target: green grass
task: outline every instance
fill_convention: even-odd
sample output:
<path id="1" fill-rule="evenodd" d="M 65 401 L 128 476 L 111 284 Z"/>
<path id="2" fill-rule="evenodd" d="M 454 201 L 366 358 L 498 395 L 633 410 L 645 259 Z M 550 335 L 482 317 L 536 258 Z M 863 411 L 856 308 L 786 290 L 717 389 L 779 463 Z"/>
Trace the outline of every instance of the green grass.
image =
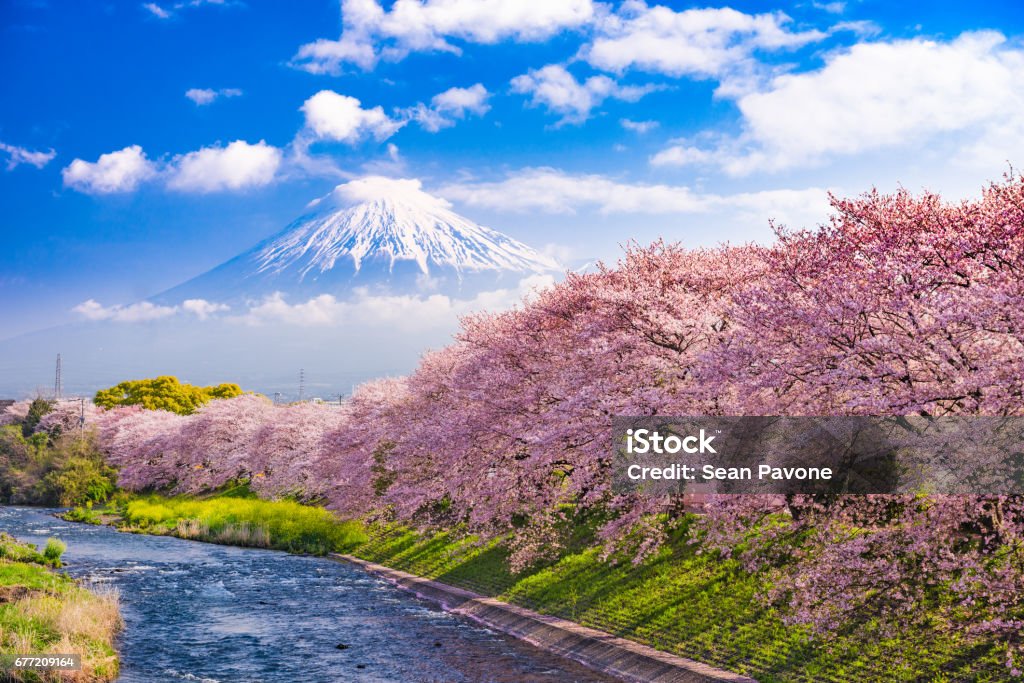
<path id="1" fill-rule="evenodd" d="M 765 683 L 788 681 L 1008 681 L 1008 670 L 994 647 L 986 645 L 972 646 L 939 629 L 906 633 L 896 638 L 835 634 L 827 639 L 811 640 L 804 628 L 784 624 L 779 614 L 756 599 L 769 580 L 766 575 L 748 574 L 734 561 L 722 559 L 685 542 L 683 529 L 658 555 L 637 567 L 624 558 L 614 564 L 600 558 L 600 551 L 580 540 L 557 561 L 516 575 L 508 570 L 506 550 L 497 542 L 482 543 L 455 533 L 421 534 L 397 527 L 370 527 L 370 540 L 352 553 L 362 558 L 498 598 L 547 614 L 558 616 L 664 650 L 754 677 Z"/>
<path id="2" fill-rule="evenodd" d="M 114 638 L 121 625 L 117 594 L 98 595 L 83 588 L 68 576 L 54 573 L 50 567 L 59 562 L 58 546 L 63 553 L 63 544 L 51 538 L 49 557 L 5 534 L 0 534 L 0 679 L 19 681 L 47 681 L 70 680 L 57 672 L 9 671 L 3 665 L 18 655 L 37 654 L 79 654 L 82 658 L 83 668 L 73 680 L 93 683 L 113 681 L 118 675 L 118 657 L 113 645 Z"/>
<path id="3" fill-rule="evenodd" d="M 23 563 L 30 563 L 43 565 L 48 564 L 47 559 L 40 553 L 32 545 L 21 543 L 11 536 L 5 533 L 0 533 L 0 560 L 6 560 L 10 562 Z"/>
<path id="4" fill-rule="evenodd" d="M 153 495 L 126 501 L 119 510 L 126 529 L 233 545 L 268 548 L 318 555 L 350 549 L 366 540 L 361 523 L 341 521 L 327 510 L 290 501 L 270 501 L 236 496 L 201 498 L 183 496 L 165 497 Z"/>

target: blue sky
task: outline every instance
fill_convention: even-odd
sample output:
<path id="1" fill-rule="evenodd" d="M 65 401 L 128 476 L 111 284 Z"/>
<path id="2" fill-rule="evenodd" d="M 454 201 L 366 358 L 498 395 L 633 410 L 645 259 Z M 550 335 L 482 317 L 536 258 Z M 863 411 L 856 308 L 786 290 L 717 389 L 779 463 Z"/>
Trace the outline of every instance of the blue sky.
<path id="1" fill-rule="evenodd" d="M 0 338 L 77 319 L 71 309 L 90 298 L 108 305 L 127 304 L 173 286 L 239 253 L 279 229 L 337 184 L 368 175 L 420 179 L 425 190 L 449 200 L 460 213 L 570 261 L 616 258 L 621 242 L 663 237 L 692 245 L 770 239 L 769 217 L 796 226 L 823 221 L 825 191 L 855 194 L 871 188 L 931 188 L 955 197 L 970 195 L 1024 159 L 1024 7 L 1018 2 L 738 2 L 720 5 L 603 3 L 586 0 L 446 0 L 258 2 L 196 0 L 97 3 L 7 0 L 0 7 L 0 192 L 4 248 L 0 252 Z"/>

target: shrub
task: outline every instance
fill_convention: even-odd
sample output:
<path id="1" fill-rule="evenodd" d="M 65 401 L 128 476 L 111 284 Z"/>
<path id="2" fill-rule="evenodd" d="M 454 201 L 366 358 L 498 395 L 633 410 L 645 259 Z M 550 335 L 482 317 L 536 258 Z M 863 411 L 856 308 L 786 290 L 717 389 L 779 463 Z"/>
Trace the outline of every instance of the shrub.
<path id="1" fill-rule="evenodd" d="M 61 558 L 67 547 L 65 543 L 56 538 L 51 537 L 47 541 L 43 553 L 44 558 L 52 565 L 59 567 L 61 564 Z"/>

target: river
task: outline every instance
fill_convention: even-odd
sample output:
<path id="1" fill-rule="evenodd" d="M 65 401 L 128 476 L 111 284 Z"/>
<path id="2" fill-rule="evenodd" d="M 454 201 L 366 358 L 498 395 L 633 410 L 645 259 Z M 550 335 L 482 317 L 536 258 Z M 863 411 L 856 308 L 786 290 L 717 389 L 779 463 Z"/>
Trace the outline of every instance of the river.
<path id="1" fill-rule="evenodd" d="M 252 682 L 340 681 L 422 683 L 485 683 L 609 682 L 613 681 L 578 664 L 437 609 L 355 567 L 330 560 L 255 549 L 234 548 L 172 538 L 121 533 L 107 527 L 71 523 L 52 517 L 52 511 L 0 506 L 0 530 L 41 546 L 50 535 L 66 542 L 65 572 L 94 585 L 107 585 L 119 590 L 125 629 L 118 641 L 123 683 L 153 683 L 161 681 Z"/>

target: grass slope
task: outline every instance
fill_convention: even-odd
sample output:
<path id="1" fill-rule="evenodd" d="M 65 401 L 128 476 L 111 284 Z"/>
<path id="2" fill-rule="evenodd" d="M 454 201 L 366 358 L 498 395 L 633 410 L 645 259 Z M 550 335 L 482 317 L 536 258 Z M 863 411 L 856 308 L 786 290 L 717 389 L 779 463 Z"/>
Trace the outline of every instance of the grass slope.
<path id="1" fill-rule="evenodd" d="M 544 613 L 562 617 L 679 655 L 752 676 L 765 683 L 788 681 L 931 681 L 935 683 L 958 681 L 1008 681 L 1008 670 L 991 646 L 973 647 L 938 629 L 887 638 L 868 639 L 837 633 L 827 640 L 812 641 L 804 628 L 786 625 L 776 610 L 763 606 L 756 596 L 766 586 L 767 576 L 746 573 L 733 560 L 723 560 L 684 541 L 684 530 L 655 557 L 637 566 L 624 559 L 614 564 L 601 558 L 599 548 L 581 547 L 571 550 L 556 562 L 515 575 L 509 573 L 506 550 L 497 542 L 482 544 L 453 533 L 425 535 L 401 528 L 378 527 L 369 529 L 370 539 L 353 553 L 359 557 L 514 603 Z"/>

